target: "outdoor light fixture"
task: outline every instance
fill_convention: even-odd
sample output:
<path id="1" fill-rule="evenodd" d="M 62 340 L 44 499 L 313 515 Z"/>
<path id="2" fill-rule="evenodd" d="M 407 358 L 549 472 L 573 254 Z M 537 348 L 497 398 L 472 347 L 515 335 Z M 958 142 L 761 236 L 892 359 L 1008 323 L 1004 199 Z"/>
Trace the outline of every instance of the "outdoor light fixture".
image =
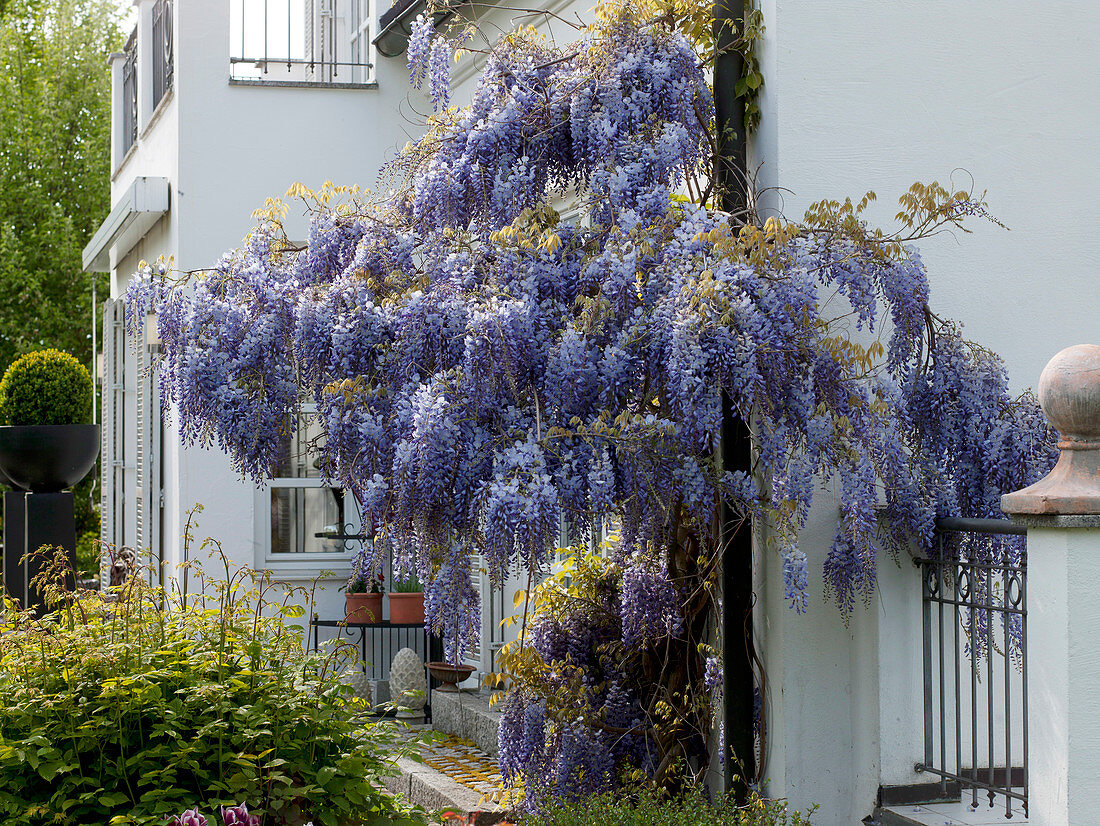
<path id="1" fill-rule="evenodd" d="M 146 315 L 144 327 L 144 342 L 147 348 L 152 352 L 159 353 L 161 348 L 161 340 L 159 334 L 159 330 L 157 316 L 156 312 L 150 312 Z"/>

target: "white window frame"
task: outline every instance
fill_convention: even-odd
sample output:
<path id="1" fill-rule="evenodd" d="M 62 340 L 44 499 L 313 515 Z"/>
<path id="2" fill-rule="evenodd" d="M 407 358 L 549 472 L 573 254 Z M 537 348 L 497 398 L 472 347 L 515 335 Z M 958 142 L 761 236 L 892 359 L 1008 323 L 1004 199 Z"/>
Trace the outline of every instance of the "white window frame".
<path id="1" fill-rule="evenodd" d="M 279 573 L 284 576 L 294 575 L 301 578 L 311 578 L 318 575 L 322 570 L 332 571 L 336 578 L 346 577 L 350 570 L 352 559 L 361 545 L 353 539 L 343 543 L 344 549 L 336 552 L 273 553 L 272 548 L 271 519 L 271 491 L 277 489 L 337 489 L 333 485 L 325 483 L 321 477 L 273 477 L 256 489 L 255 510 L 255 525 L 258 549 L 257 568 Z M 361 518 L 355 498 L 345 488 L 344 493 L 344 525 L 339 526 L 346 535 L 352 535 L 361 529 Z M 317 404 L 302 404 L 300 413 L 304 415 L 317 414 Z"/>

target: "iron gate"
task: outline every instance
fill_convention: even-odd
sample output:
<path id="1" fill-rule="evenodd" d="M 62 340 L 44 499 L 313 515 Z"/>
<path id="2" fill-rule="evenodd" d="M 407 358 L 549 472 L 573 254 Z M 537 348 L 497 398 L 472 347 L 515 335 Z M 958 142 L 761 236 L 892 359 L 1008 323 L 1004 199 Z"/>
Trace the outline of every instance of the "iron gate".
<path id="1" fill-rule="evenodd" d="M 979 807 L 979 794 L 987 795 L 990 808 L 1002 796 L 1006 819 L 1021 811 L 1026 818 L 1028 782 L 1026 554 L 1025 542 L 1017 537 L 1026 535 L 1026 529 L 1000 519 L 946 519 L 937 521 L 939 558 L 920 560 L 923 588 L 924 759 L 915 768 L 939 776 L 944 797 L 948 797 L 948 783 L 957 783 L 971 799 L 971 808 Z M 948 546 L 963 544 L 962 554 Z M 986 544 L 973 541 L 981 536 Z"/>

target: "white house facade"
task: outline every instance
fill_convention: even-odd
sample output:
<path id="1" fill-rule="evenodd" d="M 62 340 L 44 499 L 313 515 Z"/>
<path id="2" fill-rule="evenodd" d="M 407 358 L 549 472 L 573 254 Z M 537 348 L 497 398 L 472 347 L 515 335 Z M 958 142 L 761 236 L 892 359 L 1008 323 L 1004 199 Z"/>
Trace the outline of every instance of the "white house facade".
<path id="1" fill-rule="evenodd" d="M 293 466 L 263 489 L 237 478 L 219 451 L 182 447 L 171 418 L 163 418 L 148 365 L 153 342 L 124 340 L 117 302 L 139 260 L 173 255 L 177 270 L 207 267 L 246 234 L 252 210 L 296 181 L 373 184 L 374 171 L 415 132 L 429 104 L 408 86 L 402 40 L 421 3 L 401 0 L 390 10 L 360 0 L 140 0 L 134 51 L 116 57 L 112 213 L 85 252 L 85 269 L 111 272 L 111 297 L 104 318 L 103 423 L 103 539 L 114 544 L 146 549 L 176 570 L 189 508 L 203 503 L 197 536 L 214 535 L 234 562 L 272 570 L 280 578 L 304 582 L 323 568 L 337 572 L 321 592 L 319 612 L 338 617 L 351 546 L 316 536 L 331 526 L 356 529 L 355 510 L 305 466 Z M 879 193 L 869 219 L 890 226 L 896 198 L 918 179 L 985 191 L 992 211 L 1009 229 L 974 221 L 971 235 L 944 235 L 922 243 L 936 313 L 964 322 L 966 335 L 1004 356 L 1016 391 L 1033 385 L 1050 356 L 1069 345 L 1100 340 L 1100 167 L 1094 159 L 1100 107 L 1100 5 L 1059 3 L 1036 7 L 994 0 L 966 3 L 758 0 L 764 16 L 762 118 L 748 150 L 765 215 L 780 211 L 796 219 L 813 200 Z M 838 513 L 829 492 L 818 498 L 801 542 L 810 566 L 810 614 L 800 617 L 786 607 L 779 559 L 758 553 L 756 637 L 767 674 L 765 789 L 799 808 L 820 805 L 815 824 L 851 826 L 870 816 L 883 789 L 917 786 L 937 779 L 913 769 L 925 755 L 921 577 L 909 560 L 880 560 L 878 591 L 870 605 L 856 605 L 848 624 L 822 595 L 821 571 Z M 488 671 L 498 622 L 511 611 L 513 589 L 491 595 L 482 576 L 484 644 L 473 662 Z M 475 3 L 466 10 L 489 32 L 529 21 L 570 38 L 561 23 Z M 454 101 L 468 101 L 476 79 L 477 59 L 467 56 L 454 70 Z M 1022 721 L 1011 713 L 990 723 L 996 737 L 1019 738 Z M 589 4 L 559 0 L 545 7 L 561 17 L 589 15 Z M 251 41 L 245 19 L 268 10 L 269 36 Z M 291 232 L 305 230 L 302 216 L 289 215 Z M 321 59 L 336 42 L 335 59 Z"/>
<path id="2" fill-rule="evenodd" d="M 251 213 L 298 181 L 317 189 L 325 181 L 371 187 L 382 162 L 409 139 L 415 111 L 426 107 L 408 87 L 404 61 L 379 60 L 372 43 L 379 11 L 370 0 L 137 0 L 138 23 L 124 53 L 113 56 L 112 211 L 85 250 L 85 270 L 110 272 L 111 294 L 102 317 L 102 539 L 113 546 L 134 548 L 172 575 L 183 560 L 183 535 L 190 510 L 199 503 L 205 511 L 196 517 L 196 544 L 208 535 L 218 540 L 233 564 L 271 570 L 277 577 L 303 583 L 324 570 L 335 572 L 319 591 L 318 612 L 343 616 L 341 587 L 355 545 L 316 535 L 357 530 L 356 515 L 338 490 L 322 487 L 315 468 L 300 462 L 292 444 L 281 476 L 262 489 L 237 476 L 220 450 L 182 446 L 173 417 L 160 408 L 158 381 L 149 368 L 157 346 L 149 330 L 130 338 L 123 331 L 121 298 L 140 261 L 171 256 L 178 271 L 208 267 L 237 245 L 252 226 Z M 306 217 L 292 205 L 286 220 L 291 237 L 305 237 Z"/>
<path id="3" fill-rule="evenodd" d="M 944 235 L 920 243 L 936 314 L 963 322 L 965 335 L 1003 356 L 1015 391 L 1035 387 L 1047 360 L 1067 346 L 1100 340 L 1100 201 L 1100 167 L 1094 158 L 1100 115 L 1100 6 L 1052 2 L 1033 15 L 1021 3 L 990 0 L 966 3 L 761 0 L 764 17 L 762 119 L 750 145 L 750 169 L 758 170 L 760 188 L 775 187 L 770 205 L 797 219 L 809 203 L 820 199 L 879 194 L 869 219 L 890 227 L 898 197 L 917 179 L 985 190 L 992 212 L 1009 230 L 975 219 L 970 235 Z M 800 545 L 809 557 L 811 608 L 802 618 L 785 609 L 778 560 L 762 554 L 758 636 L 769 677 L 769 789 L 800 807 L 819 802 L 822 824 L 855 824 L 867 815 L 878 788 L 936 781 L 913 770 L 923 758 L 921 611 L 919 573 L 908 560 L 880 559 L 878 591 L 870 606 L 857 605 L 848 626 L 822 597 L 822 567 L 838 513 L 820 496 Z M 999 742 L 1005 722 L 997 717 L 992 728 Z M 993 816 L 983 796 L 981 815 Z M 1045 643 L 1032 638 L 1030 651 Z"/>

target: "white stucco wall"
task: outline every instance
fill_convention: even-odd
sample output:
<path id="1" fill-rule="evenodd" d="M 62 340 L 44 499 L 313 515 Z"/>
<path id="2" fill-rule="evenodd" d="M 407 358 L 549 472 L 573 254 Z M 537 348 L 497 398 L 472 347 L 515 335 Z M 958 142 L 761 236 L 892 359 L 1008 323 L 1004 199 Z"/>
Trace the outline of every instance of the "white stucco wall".
<path id="1" fill-rule="evenodd" d="M 374 187 L 380 166 L 417 130 L 410 124 L 411 112 L 427 110 L 421 95 L 409 91 L 404 58 L 376 58 L 374 88 L 335 88 L 233 85 L 229 83 L 230 4 L 224 0 L 192 0 L 175 4 L 174 87 L 151 121 L 139 112 L 139 141 L 113 175 L 112 194 L 115 200 L 137 175 L 166 176 L 170 187 L 170 212 L 112 272 L 112 296 L 122 295 L 138 260 L 173 255 L 176 269 L 189 270 L 213 265 L 223 252 L 237 246 L 253 224 L 250 214 L 270 197 L 282 196 L 296 180 L 316 189 L 325 181 Z M 256 486 L 237 477 L 221 451 L 183 447 L 169 414 L 164 439 L 165 500 L 163 538 L 166 558 L 173 564 L 182 561 L 182 537 L 188 509 L 201 502 L 206 510 L 198 518 L 196 544 L 208 535 L 219 540 L 234 564 L 258 565 L 265 540 L 257 514 Z M 337 572 L 320 593 L 318 609 L 325 616 L 343 615 L 341 588 L 347 567 L 326 562 L 323 567 Z M 287 217 L 288 235 L 304 239 L 308 220 L 293 206 Z M 321 565 L 306 566 L 295 572 L 300 581 L 319 572 Z M 132 505 L 128 502 L 127 541 L 133 541 Z M 382 1 L 374 16 L 389 7 Z"/>
<path id="2" fill-rule="evenodd" d="M 228 84 L 225 46 L 229 37 L 228 11 L 216 14 L 180 4 L 180 38 L 193 46 L 179 56 L 181 122 L 188 126 L 179 132 L 181 167 L 177 207 L 182 228 L 178 268 L 185 269 L 208 266 L 239 243 L 253 224 L 251 213 L 269 197 L 280 196 L 296 181 L 318 189 L 325 181 L 374 188 L 381 165 L 409 138 L 406 113 L 412 104 L 423 109 L 422 101 L 411 104 L 404 59 L 376 58 L 377 88 L 345 89 L 241 86 Z M 255 486 L 238 480 L 221 452 L 191 449 L 180 453 L 178 485 L 179 505 L 170 510 L 166 536 L 180 536 L 185 509 L 195 502 L 204 502 L 203 530 L 214 533 L 237 564 L 260 565 L 266 524 L 257 509 Z M 323 617 L 343 616 L 342 586 L 348 566 L 328 563 L 275 572 L 299 584 L 327 568 L 337 574 L 319 593 L 317 609 Z M 287 212 L 287 233 L 294 239 L 305 239 L 308 222 L 297 203 Z"/>
<path id="3" fill-rule="evenodd" d="M 767 31 L 763 128 L 753 146 L 764 184 L 784 187 L 785 212 L 796 219 L 811 201 L 875 191 L 880 198 L 870 217 L 888 225 L 897 209 L 895 200 L 914 180 L 952 180 L 966 189 L 972 177 L 978 191 L 987 190 L 992 211 L 1010 231 L 975 220 L 972 235 L 942 236 L 919 245 L 929 269 L 935 311 L 964 321 L 968 335 L 1004 355 L 1017 388 L 1032 386 L 1049 357 L 1065 346 L 1098 337 L 1100 297 L 1094 268 L 1100 259 L 1100 208 L 1094 194 L 1100 184 L 1100 167 L 1094 161 L 1096 128 L 1100 123 L 1100 5 L 1058 2 L 1036 9 L 1019 2 L 839 2 L 824 4 L 806 0 L 766 0 Z"/>
<path id="4" fill-rule="evenodd" d="M 869 217 L 889 226 L 899 196 L 914 180 L 953 182 L 956 187 L 986 190 L 991 209 L 1010 231 L 975 220 L 972 235 L 942 236 L 919 244 L 929 272 L 933 310 L 964 322 L 966 334 L 1004 356 L 1016 391 L 1034 385 L 1048 357 L 1069 344 L 1100 341 L 1100 210 L 1095 195 L 1100 185 L 1100 166 L 1093 160 L 1100 117 L 1100 5 L 1058 2 L 1037 7 L 989 0 L 969 2 L 761 0 L 765 19 L 763 119 L 751 149 L 762 187 L 781 187 L 784 213 L 797 219 L 811 201 L 877 192 L 879 200 Z M 911 770 L 921 753 L 919 667 L 919 627 L 907 627 L 919 618 L 919 581 L 913 571 L 880 560 L 879 594 L 869 608 L 858 607 L 847 629 L 833 606 L 820 603 L 822 563 L 829 546 L 835 514 L 821 501 L 801 541 L 810 560 L 813 603 L 809 617 L 799 618 L 777 606 L 782 592 L 778 561 L 767 561 L 768 618 L 764 633 L 772 695 L 770 793 L 789 797 L 794 805 L 822 804 L 817 823 L 855 823 L 871 811 L 876 785 L 930 781 Z M 877 669 L 878 691 L 868 690 Z"/>

